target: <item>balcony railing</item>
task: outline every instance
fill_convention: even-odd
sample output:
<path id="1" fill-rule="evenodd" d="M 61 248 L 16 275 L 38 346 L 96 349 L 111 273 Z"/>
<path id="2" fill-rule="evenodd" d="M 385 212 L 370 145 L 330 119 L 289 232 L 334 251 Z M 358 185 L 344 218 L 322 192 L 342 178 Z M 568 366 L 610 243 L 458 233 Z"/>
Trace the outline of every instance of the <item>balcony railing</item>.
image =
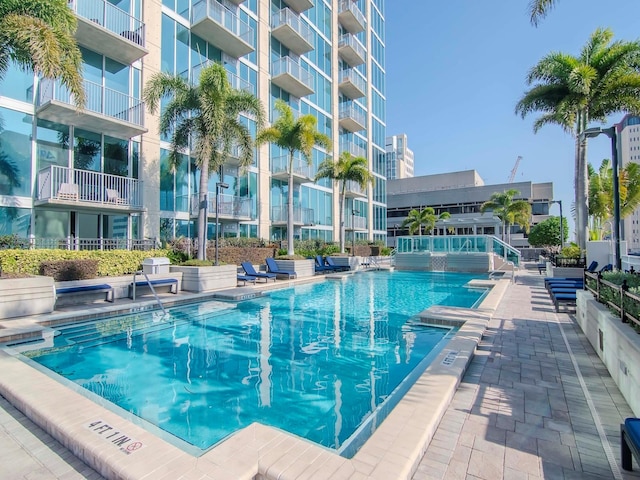
<path id="1" fill-rule="evenodd" d="M 246 91 L 255 95 L 258 93 L 255 85 L 248 81 L 231 72 L 227 71 L 227 78 L 231 87 L 237 90 Z M 201 70 L 213 63 L 212 61 L 205 61 L 191 68 L 191 78 L 193 82 L 198 82 L 200 76 Z M 187 70 L 184 70 L 181 75 L 186 77 Z"/>
<path id="2" fill-rule="evenodd" d="M 312 93 L 314 88 L 313 78 L 311 74 L 302 68 L 300 64 L 288 56 L 285 56 L 278 59 L 271 64 L 271 71 L 272 81 L 282 88 L 299 97 L 303 97 Z M 277 77 L 290 77 L 294 81 L 288 81 L 284 79 L 280 81 L 276 80 Z"/>
<path id="3" fill-rule="evenodd" d="M 365 48 L 359 40 L 352 34 L 347 33 L 340 36 L 338 44 L 338 48 L 341 55 L 352 67 L 364 63 L 366 56 Z"/>
<path id="4" fill-rule="evenodd" d="M 346 152 L 350 153 L 353 157 L 362 157 L 366 158 L 367 154 L 366 149 L 352 142 L 340 142 L 340 152 Z"/>
<path id="5" fill-rule="evenodd" d="M 112 238 L 77 238 L 72 236 L 61 238 L 32 238 L 28 240 L 29 248 L 42 249 L 86 250 L 134 250 L 149 251 L 160 247 L 159 241 L 152 239 L 132 239 L 120 237 Z"/>
<path id="6" fill-rule="evenodd" d="M 366 125 L 366 117 L 364 113 L 350 103 L 342 105 L 339 110 L 339 122 L 342 127 L 354 132 L 364 129 Z"/>
<path id="7" fill-rule="evenodd" d="M 344 216 L 345 224 L 345 229 L 350 230 L 367 230 L 367 217 L 355 216 L 351 215 L 351 211 L 347 210 L 349 211 L 345 211 L 345 218 Z"/>
<path id="8" fill-rule="evenodd" d="M 315 224 L 314 217 L 314 210 L 309 208 L 294 207 L 294 223 L 297 224 L 311 225 Z M 287 222 L 288 214 L 287 206 L 275 206 L 271 208 L 271 218 L 273 223 L 282 223 Z"/>
<path id="9" fill-rule="evenodd" d="M 361 188 L 359 184 L 357 182 L 353 181 L 347 181 L 346 185 L 345 186 L 345 191 L 347 194 L 351 194 L 351 196 L 355 195 L 356 196 L 366 197 L 367 195 L 366 190 Z"/>
<path id="10" fill-rule="evenodd" d="M 230 218 L 238 220 L 245 219 L 255 219 L 257 217 L 254 199 L 247 197 L 242 197 L 225 194 L 220 194 L 217 199 L 215 192 L 208 192 L 207 197 L 207 217 L 216 217 L 216 205 L 219 198 L 218 208 L 217 212 L 218 216 L 226 219 Z M 191 202 L 191 215 L 198 215 L 199 203 L 198 196 L 193 194 Z"/>
<path id="11" fill-rule="evenodd" d="M 85 80 L 84 85 L 86 100 L 85 110 L 143 127 L 143 118 L 144 104 L 141 100 L 120 92 L 89 81 Z M 40 83 L 38 102 L 38 107 L 50 101 L 57 101 L 71 106 L 75 105 L 74 99 L 68 89 L 59 82 L 48 79 L 42 79 Z"/>
<path id="12" fill-rule="evenodd" d="M 272 34 L 289 49 L 300 55 L 313 49 L 313 31 L 301 20 L 300 16 L 288 8 L 284 8 L 272 15 L 271 22 Z"/>
<path id="13" fill-rule="evenodd" d="M 238 57 L 254 51 L 254 30 L 233 12 L 215 0 L 200 0 L 193 4 L 192 11 L 192 30 L 196 30 L 198 24 L 197 33 L 205 39 L 224 51 Z"/>
<path id="14" fill-rule="evenodd" d="M 358 7 L 356 2 L 352 0 L 341 0 L 339 4 L 338 13 L 340 22 L 350 33 L 357 33 L 363 31 L 365 26 L 365 17 Z"/>
<path id="15" fill-rule="evenodd" d="M 108 30 L 121 36 L 142 47 L 145 47 L 145 26 L 143 22 L 109 2 L 105 0 L 68 0 L 68 5 L 78 16 L 82 17 L 102 26 Z"/>
<path id="16" fill-rule="evenodd" d="M 38 171 L 38 182 L 37 201 L 48 201 L 52 200 L 82 203 L 87 205 L 127 207 L 131 209 L 142 209 L 142 182 L 137 179 L 91 171 L 53 165 Z"/>
<path id="17" fill-rule="evenodd" d="M 341 91 L 351 98 L 359 98 L 365 95 L 366 91 L 366 80 L 354 69 L 341 70 L 339 74 L 339 84 Z"/>
<path id="18" fill-rule="evenodd" d="M 298 159 L 294 159 L 292 169 L 294 176 L 303 177 L 309 179 L 314 178 L 313 167 Z M 272 158 L 270 167 L 273 175 L 283 174 L 288 172 L 289 158 L 287 155 L 283 155 L 283 156 Z"/>

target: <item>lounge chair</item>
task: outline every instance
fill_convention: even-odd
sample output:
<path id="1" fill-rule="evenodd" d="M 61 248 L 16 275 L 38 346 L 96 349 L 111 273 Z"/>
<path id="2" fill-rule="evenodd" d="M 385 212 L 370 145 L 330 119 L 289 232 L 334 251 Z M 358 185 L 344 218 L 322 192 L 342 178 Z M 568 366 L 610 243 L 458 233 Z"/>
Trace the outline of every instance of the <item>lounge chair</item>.
<path id="1" fill-rule="evenodd" d="M 571 307 L 576 308 L 576 293 L 575 292 L 571 293 L 559 293 L 551 296 L 553 300 L 556 312 L 559 312 L 560 305 L 566 305 L 567 307 Z"/>
<path id="2" fill-rule="evenodd" d="M 622 468 L 627 471 L 632 471 L 632 454 L 636 461 L 640 463 L 640 419 L 631 417 L 632 418 L 626 418 L 624 424 L 621 424 L 621 458 Z"/>
<path id="3" fill-rule="evenodd" d="M 61 183 L 58 192 L 58 199 L 65 200 L 69 200 L 78 201 L 79 197 L 79 192 L 78 185 L 73 183 Z"/>
<path id="4" fill-rule="evenodd" d="M 330 271 L 334 270 L 325 264 L 322 256 L 318 254 L 315 258 L 315 273 L 325 273 Z"/>
<path id="5" fill-rule="evenodd" d="M 257 272 L 253 266 L 250 262 L 242 262 L 241 265 L 247 276 L 259 278 L 264 279 L 267 283 L 270 279 L 275 282 L 276 278 L 276 274 L 269 273 Z"/>
<path id="6" fill-rule="evenodd" d="M 126 200 L 122 198 L 117 190 L 113 189 L 105 188 L 106 194 L 106 202 L 121 205 L 125 204 Z"/>
<path id="7" fill-rule="evenodd" d="M 327 264 L 327 265 L 337 271 L 346 271 L 350 270 L 350 266 L 343 266 L 335 264 L 332 257 L 328 256 L 324 258 Z"/>
<path id="8" fill-rule="evenodd" d="M 592 261 L 588 268 L 587 267 L 586 272 L 592 273 L 595 272 L 596 269 L 598 265 L 598 262 L 596 261 Z"/>
<path id="9" fill-rule="evenodd" d="M 243 282 L 243 285 L 246 285 L 247 282 L 250 282 L 254 284 L 256 283 L 258 277 L 250 275 L 242 275 L 238 274 L 237 277 L 237 281 L 239 282 Z"/>
<path id="10" fill-rule="evenodd" d="M 276 275 L 279 277 L 290 279 L 293 278 L 297 278 L 297 274 L 295 271 L 291 271 L 283 270 L 279 269 L 275 261 L 272 257 L 267 257 L 265 260 L 267 267 L 268 271 L 272 274 Z"/>
<path id="11" fill-rule="evenodd" d="M 613 266 L 612 264 L 608 264 L 604 266 L 597 272 L 599 273 L 603 273 L 609 271 L 613 271 Z"/>

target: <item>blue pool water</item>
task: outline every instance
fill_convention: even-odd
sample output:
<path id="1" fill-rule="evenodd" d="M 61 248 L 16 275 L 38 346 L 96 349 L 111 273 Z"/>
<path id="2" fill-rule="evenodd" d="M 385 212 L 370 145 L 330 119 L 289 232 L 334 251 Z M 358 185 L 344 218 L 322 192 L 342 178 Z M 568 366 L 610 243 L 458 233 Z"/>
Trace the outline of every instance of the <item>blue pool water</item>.
<path id="1" fill-rule="evenodd" d="M 362 435 L 370 434 L 388 411 L 442 347 L 452 330 L 418 325 L 409 318 L 433 304 L 470 307 L 485 293 L 481 290 L 463 288 L 474 275 L 441 273 L 371 272 L 340 280 L 332 280 L 275 291 L 262 298 L 238 303 L 207 302 L 172 308 L 164 318 L 156 312 L 143 312 L 98 321 L 61 327 L 53 348 L 31 351 L 26 354 L 40 364 L 201 450 L 207 449 L 230 434 L 254 422 L 270 425 L 344 452 L 363 442 Z"/>

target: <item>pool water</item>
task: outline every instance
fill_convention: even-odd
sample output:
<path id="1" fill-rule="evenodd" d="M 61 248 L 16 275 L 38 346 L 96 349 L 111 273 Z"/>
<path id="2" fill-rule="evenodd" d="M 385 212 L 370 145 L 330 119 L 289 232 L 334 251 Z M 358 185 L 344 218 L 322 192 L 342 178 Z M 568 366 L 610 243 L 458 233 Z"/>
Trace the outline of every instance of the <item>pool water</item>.
<path id="1" fill-rule="evenodd" d="M 426 326 L 411 321 L 411 317 L 434 304 L 471 307 L 485 291 L 462 287 L 476 275 L 444 273 L 370 272 L 339 280 L 330 280 L 270 292 L 268 296 L 239 303 L 207 302 L 171 308 L 167 316 L 146 312 L 62 327 L 53 347 L 26 353 L 36 362 L 195 447 L 204 450 L 251 423 L 262 422 L 342 452 L 353 441 L 355 432 L 370 434 L 384 414 L 408 388 L 406 378 L 415 379 L 444 345 L 452 329 Z"/>

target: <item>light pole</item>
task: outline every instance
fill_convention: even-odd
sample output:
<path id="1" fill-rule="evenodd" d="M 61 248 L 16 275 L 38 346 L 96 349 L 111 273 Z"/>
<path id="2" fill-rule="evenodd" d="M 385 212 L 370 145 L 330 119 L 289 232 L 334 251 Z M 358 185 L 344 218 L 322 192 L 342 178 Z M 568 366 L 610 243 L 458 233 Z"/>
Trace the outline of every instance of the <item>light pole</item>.
<path id="1" fill-rule="evenodd" d="M 563 249 L 564 245 L 564 237 L 563 220 L 562 205 L 562 201 L 560 200 L 556 200 L 558 201 L 553 201 L 549 202 L 552 204 L 555 203 L 559 204 L 560 212 L 560 244 L 561 250 Z"/>
<path id="2" fill-rule="evenodd" d="M 620 207 L 619 184 L 618 161 L 616 126 L 607 128 L 595 127 L 584 130 L 581 134 L 584 138 L 593 138 L 603 134 L 611 138 L 612 162 L 613 192 L 614 207 L 613 216 L 614 258 L 614 262 L 616 270 L 621 270 L 620 235 Z"/>
<path id="3" fill-rule="evenodd" d="M 219 203 L 220 189 L 225 189 L 229 188 L 229 184 L 222 182 L 216 182 L 216 219 L 215 242 L 215 265 L 218 266 L 219 262 L 219 256 L 218 252 L 219 246 L 218 247 L 219 241 Z"/>
<path id="4" fill-rule="evenodd" d="M 360 213 L 359 210 L 353 209 L 352 210 L 352 256 L 355 256 L 355 215 Z"/>

